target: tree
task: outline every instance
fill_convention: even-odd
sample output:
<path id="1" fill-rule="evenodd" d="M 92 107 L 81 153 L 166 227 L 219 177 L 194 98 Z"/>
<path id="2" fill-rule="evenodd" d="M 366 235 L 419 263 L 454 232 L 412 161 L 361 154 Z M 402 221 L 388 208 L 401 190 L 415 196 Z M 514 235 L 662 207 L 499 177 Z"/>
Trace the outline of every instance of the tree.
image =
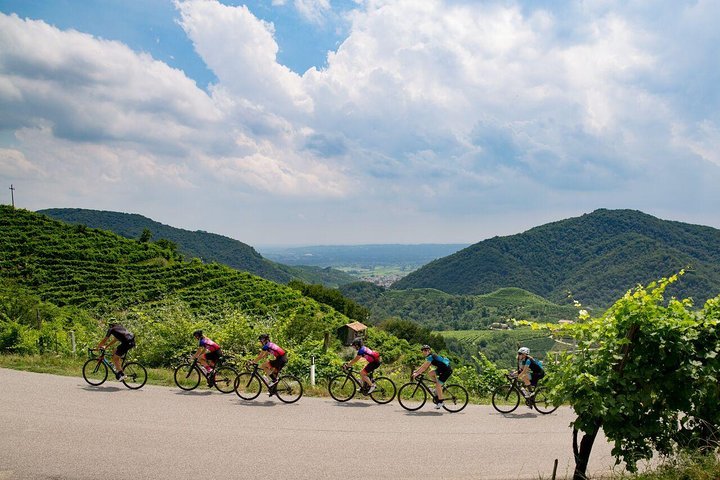
<path id="1" fill-rule="evenodd" d="M 677 280 L 677 275 L 628 292 L 600 317 L 592 318 L 582 309 L 579 323 L 564 326 L 544 325 L 554 330 L 556 335 L 574 338 L 577 342 L 577 349 L 561 355 L 556 375 L 550 380 L 554 397 L 569 402 L 578 416 L 574 422 L 575 479 L 584 479 L 588 461 L 596 435 L 601 427 L 609 441 L 615 443 L 612 452 L 618 461 L 624 461 L 630 471 L 634 471 L 639 460 L 652 458 L 654 450 L 666 456 L 685 446 L 709 445 L 710 436 L 717 433 L 720 426 L 720 411 L 717 407 L 720 391 L 718 380 L 720 373 L 718 324 L 720 320 L 720 296 L 707 301 L 702 311 L 693 311 L 691 300 L 670 299 L 666 304 L 663 294 L 668 285 Z M 584 433 L 581 442 L 577 444 L 578 432 Z"/>
<path id="2" fill-rule="evenodd" d="M 151 231 L 149 229 L 145 228 L 142 233 L 139 239 L 140 244 L 141 243 L 147 243 L 151 240 L 153 235 Z"/>

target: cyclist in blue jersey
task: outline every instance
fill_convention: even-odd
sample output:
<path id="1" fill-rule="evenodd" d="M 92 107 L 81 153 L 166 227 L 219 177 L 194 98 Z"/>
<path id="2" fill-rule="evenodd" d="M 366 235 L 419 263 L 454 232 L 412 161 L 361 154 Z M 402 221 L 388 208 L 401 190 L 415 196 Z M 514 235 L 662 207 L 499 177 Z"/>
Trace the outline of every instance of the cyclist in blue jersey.
<path id="1" fill-rule="evenodd" d="M 122 381 L 126 378 L 122 369 L 122 362 L 121 357 L 127 353 L 131 348 L 135 347 L 135 342 L 134 335 L 124 327 L 118 323 L 112 322 L 108 324 L 108 329 L 105 336 L 98 345 L 96 349 L 104 350 L 117 342 L 121 343 L 115 350 L 112 356 L 113 363 L 116 368 L 116 379 Z"/>
<path id="2" fill-rule="evenodd" d="M 213 369 L 221 355 L 221 348 L 218 344 L 207 337 L 205 337 L 202 330 L 196 330 L 193 334 L 194 338 L 198 341 L 198 348 L 191 358 L 191 361 L 197 359 L 202 367 L 208 374 L 208 385 L 212 387 L 214 376 Z"/>
<path id="3" fill-rule="evenodd" d="M 269 334 L 261 334 L 258 338 L 262 346 L 261 351 L 254 360 L 255 363 L 271 354 L 275 358 L 261 365 L 261 367 L 267 376 L 269 376 L 271 381 L 269 386 L 272 387 L 277 383 L 278 375 L 280 371 L 288 362 L 285 350 L 270 341 L 270 337 Z M 272 396 L 272 388 L 270 393 Z"/>
<path id="4" fill-rule="evenodd" d="M 433 353 L 430 345 L 424 345 L 420 348 L 425 359 L 425 363 L 412 373 L 413 379 L 421 374 L 433 366 L 435 369 L 428 371 L 428 377 L 436 383 L 436 390 L 437 402 L 434 408 L 439 409 L 443 407 L 443 399 L 442 386 L 452 374 L 452 369 L 448 358 Z"/>
<path id="5" fill-rule="evenodd" d="M 521 347 L 518 351 L 518 369 L 515 373 L 519 380 L 523 381 L 525 388 L 521 389 L 524 395 L 528 398 L 535 394 L 534 390 L 539 380 L 544 377 L 545 373 L 543 368 L 540 362 L 530 356 L 530 350 L 526 347 Z"/>
<path id="6" fill-rule="evenodd" d="M 354 364 L 361 359 L 364 358 L 367 362 L 366 366 L 360 371 L 361 378 L 367 389 L 367 394 L 371 393 L 375 390 L 376 386 L 370 377 L 373 371 L 379 367 L 381 363 L 381 358 L 379 352 L 374 351 L 365 346 L 364 346 L 362 338 L 355 338 L 352 343 L 353 348 L 357 350 L 356 356 L 344 365 L 348 367 Z"/>

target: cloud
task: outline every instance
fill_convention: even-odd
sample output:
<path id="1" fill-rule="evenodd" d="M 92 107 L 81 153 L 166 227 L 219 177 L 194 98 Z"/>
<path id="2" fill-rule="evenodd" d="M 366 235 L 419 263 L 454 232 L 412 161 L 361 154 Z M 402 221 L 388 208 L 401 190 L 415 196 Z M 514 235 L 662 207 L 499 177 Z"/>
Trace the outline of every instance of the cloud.
<path id="1" fill-rule="evenodd" d="M 715 61 L 720 34 L 712 19 L 720 17 L 720 6 L 712 1 L 642 3 L 613 1 L 573 3 L 440 0 L 365 0 L 347 14 L 348 36 L 328 55 L 326 65 L 299 75 L 279 63 L 275 25 L 260 19 L 246 6 L 228 6 L 215 1 L 176 0 L 179 22 L 217 81 L 204 91 L 182 72 L 124 45 L 70 30 L 62 31 L 43 22 L 0 14 L 0 128 L 15 135 L 0 155 L 0 175 L 97 176 L 100 186 L 122 194 L 127 183 L 158 186 L 163 191 L 211 191 L 229 205 L 238 198 L 279 211 L 297 208 L 309 219 L 313 211 L 329 223 L 352 211 L 367 222 L 374 213 L 411 235 L 410 218 L 420 230 L 426 213 L 448 234 L 464 234 L 478 216 L 511 212 L 534 219 L 527 211 L 577 213 L 601 206 L 683 212 L 720 199 L 710 180 L 719 177 L 720 113 L 720 66 Z M 297 0 L 293 5 L 309 22 L 335 21 L 329 1 Z M 694 192 L 679 199 L 667 191 Z M 362 236 L 363 226 L 345 225 Z M 333 207 L 321 203 L 332 198 Z"/>

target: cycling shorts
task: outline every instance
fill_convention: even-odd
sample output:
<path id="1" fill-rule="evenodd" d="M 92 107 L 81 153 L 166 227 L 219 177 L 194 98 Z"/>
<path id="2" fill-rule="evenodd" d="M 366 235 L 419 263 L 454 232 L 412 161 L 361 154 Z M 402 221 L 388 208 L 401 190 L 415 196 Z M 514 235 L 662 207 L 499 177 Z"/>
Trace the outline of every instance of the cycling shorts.
<path id="1" fill-rule="evenodd" d="M 126 341 L 122 341 L 116 349 L 114 353 L 115 355 L 122 356 L 126 354 L 131 348 L 135 347 L 135 343 L 134 339 L 131 339 Z"/>
<path id="2" fill-rule="evenodd" d="M 436 374 L 438 379 L 441 384 L 445 382 L 450 377 L 452 373 L 452 368 L 448 368 L 441 371 L 436 370 Z"/>
<path id="3" fill-rule="evenodd" d="M 273 360 L 269 361 L 270 366 L 277 370 L 278 372 L 287 364 L 288 360 L 286 355 L 281 355 L 283 356 L 278 357 Z"/>
<path id="4" fill-rule="evenodd" d="M 545 372 L 539 372 L 541 373 L 537 374 L 530 372 L 530 384 L 531 386 L 536 387 L 539 381 L 539 380 L 545 376 Z"/>
<path id="5" fill-rule="evenodd" d="M 361 371 L 368 375 L 370 374 L 380 366 L 381 362 L 379 361 L 375 361 L 367 364 Z"/>
<path id="6" fill-rule="evenodd" d="M 216 350 L 211 352 L 207 352 L 203 355 L 206 360 L 211 361 L 216 363 L 219 359 L 221 355 L 221 351 L 220 350 Z"/>

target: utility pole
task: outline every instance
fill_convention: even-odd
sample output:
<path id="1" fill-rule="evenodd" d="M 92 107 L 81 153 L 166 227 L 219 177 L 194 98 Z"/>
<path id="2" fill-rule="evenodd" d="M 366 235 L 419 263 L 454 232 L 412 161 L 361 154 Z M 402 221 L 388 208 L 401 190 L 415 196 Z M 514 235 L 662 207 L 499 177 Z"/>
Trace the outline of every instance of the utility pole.
<path id="1" fill-rule="evenodd" d="M 13 185 L 11 183 L 10 191 L 11 189 L 11 198 L 12 204 L 13 210 L 15 206 L 14 203 L 14 190 L 15 190 Z"/>

